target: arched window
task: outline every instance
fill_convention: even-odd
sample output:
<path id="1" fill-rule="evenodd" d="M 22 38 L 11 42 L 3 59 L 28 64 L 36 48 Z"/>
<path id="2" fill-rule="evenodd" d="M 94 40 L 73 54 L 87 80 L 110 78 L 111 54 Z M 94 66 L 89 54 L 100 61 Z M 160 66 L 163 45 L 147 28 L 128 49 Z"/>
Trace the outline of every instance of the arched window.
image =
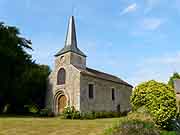
<path id="1" fill-rule="evenodd" d="M 65 84 L 66 73 L 64 68 L 62 68 L 58 71 L 57 78 L 57 85 L 60 85 Z"/>

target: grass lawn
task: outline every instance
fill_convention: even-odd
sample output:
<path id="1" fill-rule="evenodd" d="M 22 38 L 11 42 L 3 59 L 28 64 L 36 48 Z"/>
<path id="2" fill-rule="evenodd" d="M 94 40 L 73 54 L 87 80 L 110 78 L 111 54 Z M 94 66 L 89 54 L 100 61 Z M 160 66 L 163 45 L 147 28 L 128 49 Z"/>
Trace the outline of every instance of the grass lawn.
<path id="1" fill-rule="evenodd" d="M 3 117 L 1 118 L 0 119 L 0 135 L 101 135 L 104 131 L 104 129 L 110 127 L 120 119 L 117 118 L 106 119 L 86 120 L 68 120 L 62 119 L 58 117 L 52 118 L 37 118 L 17 117 Z"/>

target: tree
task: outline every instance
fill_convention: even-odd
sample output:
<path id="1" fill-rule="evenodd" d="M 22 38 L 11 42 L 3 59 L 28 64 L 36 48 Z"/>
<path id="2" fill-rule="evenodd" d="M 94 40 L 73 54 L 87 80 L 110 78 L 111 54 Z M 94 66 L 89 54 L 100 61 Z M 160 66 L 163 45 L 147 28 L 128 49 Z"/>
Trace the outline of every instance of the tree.
<path id="1" fill-rule="evenodd" d="M 32 64 L 34 65 L 29 66 L 27 70 L 23 73 L 22 78 L 20 78 L 22 84 L 20 89 L 24 90 L 24 93 L 22 93 L 24 99 L 22 99 L 27 105 L 32 104 L 36 105 L 39 109 L 40 109 L 44 108 L 45 98 L 46 91 L 44 90 L 48 89 L 46 87 L 47 83 L 47 79 L 50 72 L 50 68 L 48 66 L 44 65 Z"/>
<path id="2" fill-rule="evenodd" d="M 173 74 L 170 78 L 168 82 L 168 86 L 169 84 L 173 89 L 174 87 L 174 80 L 179 79 L 180 79 L 180 75 L 176 72 L 174 73 Z"/>
<path id="3" fill-rule="evenodd" d="M 157 82 L 153 80 L 141 84 L 136 87 L 135 88 L 132 95 L 131 100 L 132 107 L 134 111 L 135 111 L 141 107 L 145 107 L 148 112 L 152 115 L 156 123 L 162 127 L 166 128 L 168 126 L 169 122 L 172 118 L 175 118 L 177 110 L 175 93 L 173 89 L 167 85 L 163 83 L 161 83 Z"/>
<path id="4" fill-rule="evenodd" d="M 15 27 L 9 26 L 7 26 L 2 23 L 0 23 L 0 59 L 1 63 L 0 70 L 0 102 L 0 110 L 2 111 L 3 108 L 5 104 L 9 104 L 14 103 L 15 100 L 16 102 L 17 97 L 15 96 L 17 91 L 16 91 L 19 84 L 18 79 L 22 74 L 25 70 L 25 68 L 28 64 L 32 64 L 31 56 L 27 53 L 26 54 L 25 49 L 31 49 L 31 42 L 28 40 L 24 38 L 19 36 L 20 34 L 19 30 Z"/>
<path id="5" fill-rule="evenodd" d="M 50 68 L 48 66 L 35 64 L 35 61 L 32 60 L 32 56 L 25 51 L 28 49 L 32 50 L 31 45 L 31 41 L 24 38 L 20 36 L 20 32 L 19 31 L 16 27 L 8 26 L 7 26 L 2 23 L 0 23 L 0 60 L 1 64 L 0 69 L 0 112 L 3 112 L 4 108 L 10 112 L 11 113 L 23 113 L 26 111 L 24 107 L 26 105 L 32 104 L 36 104 L 39 108 L 43 108 L 44 104 L 45 93 L 46 87 L 46 80 L 50 72 Z M 9 109 L 7 109 L 8 105 Z"/>

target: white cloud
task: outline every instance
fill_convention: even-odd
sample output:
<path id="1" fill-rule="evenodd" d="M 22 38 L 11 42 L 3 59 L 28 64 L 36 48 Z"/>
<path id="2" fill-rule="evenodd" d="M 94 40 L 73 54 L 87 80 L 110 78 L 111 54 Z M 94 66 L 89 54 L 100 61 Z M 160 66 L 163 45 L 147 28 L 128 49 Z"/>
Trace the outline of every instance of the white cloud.
<path id="1" fill-rule="evenodd" d="M 141 23 L 142 28 L 145 30 L 149 30 L 153 31 L 159 28 L 164 22 L 165 21 L 159 18 L 145 18 Z"/>
<path id="2" fill-rule="evenodd" d="M 136 11 L 138 6 L 136 5 L 138 4 L 134 3 L 130 5 L 121 12 L 121 16 L 122 15 L 132 12 L 135 12 Z"/>
<path id="3" fill-rule="evenodd" d="M 180 50 L 179 52 L 175 52 L 170 54 L 164 54 L 160 56 L 156 57 L 147 58 L 142 61 L 136 66 L 136 70 L 129 79 L 135 85 L 140 84 L 138 83 L 154 79 L 155 80 L 159 81 L 164 82 L 166 83 L 173 72 L 180 72 Z"/>

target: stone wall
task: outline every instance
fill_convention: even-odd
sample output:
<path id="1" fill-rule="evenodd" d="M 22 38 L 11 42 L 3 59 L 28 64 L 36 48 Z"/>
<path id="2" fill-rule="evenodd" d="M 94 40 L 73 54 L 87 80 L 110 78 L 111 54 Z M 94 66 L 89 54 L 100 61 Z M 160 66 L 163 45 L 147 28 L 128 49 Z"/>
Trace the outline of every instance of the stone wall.
<path id="1" fill-rule="evenodd" d="M 70 52 L 67 53 L 60 56 L 56 57 L 55 63 L 55 67 L 48 79 L 48 87 L 46 99 L 46 108 L 50 109 L 57 114 L 58 109 L 57 111 L 58 106 L 56 102 L 55 102 L 60 94 L 64 94 L 67 98 L 67 105 L 72 106 L 74 106 L 76 110 L 79 110 L 83 112 L 94 111 L 117 111 L 117 106 L 120 105 L 120 111 L 123 112 L 129 110 L 130 110 L 130 103 L 129 101 L 132 90 L 132 88 L 128 86 L 121 84 L 89 76 L 80 73 L 80 72 L 75 66 L 71 65 L 74 64 L 83 68 L 86 66 L 86 58 Z M 66 72 L 66 80 L 64 85 L 57 85 L 57 74 L 60 68 L 64 68 Z M 90 83 L 94 84 L 94 99 L 89 99 L 88 94 L 88 84 Z M 115 100 L 112 100 L 112 88 L 116 89 L 115 90 Z"/>
<path id="2" fill-rule="evenodd" d="M 177 101 L 180 101 L 180 94 L 176 94 Z"/>
<path id="3" fill-rule="evenodd" d="M 117 106 L 120 105 L 120 111 L 122 112 L 127 111 L 131 109 L 130 104 L 130 97 L 132 92 L 132 88 L 128 86 L 105 80 L 100 79 L 93 77 L 85 75 L 81 75 L 81 82 L 80 95 L 81 93 L 80 100 L 80 109 L 82 112 L 97 111 L 117 111 Z M 88 84 L 90 83 L 94 84 L 94 99 L 89 99 L 88 94 Z M 112 88 L 116 89 L 115 90 L 115 100 L 112 100 Z"/>
<path id="4" fill-rule="evenodd" d="M 51 73 L 48 79 L 48 88 L 46 98 L 46 108 L 48 108 L 57 114 L 57 104 L 55 104 L 54 98 L 57 93 L 59 92 L 64 93 L 68 100 L 67 103 L 67 105 L 74 106 L 78 111 L 80 107 L 80 98 L 79 100 L 80 94 L 80 71 L 72 65 L 71 66 L 70 61 L 72 58 L 71 53 L 65 53 L 67 54 L 63 55 L 64 58 L 62 60 L 62 56 L 60 56 L 56 58 L 55 63 L 55 68 Z M 60 68 L 64 68 L 66 72 L 66 80 L 64 85 L 57 85 L 57 74 Z"/>

